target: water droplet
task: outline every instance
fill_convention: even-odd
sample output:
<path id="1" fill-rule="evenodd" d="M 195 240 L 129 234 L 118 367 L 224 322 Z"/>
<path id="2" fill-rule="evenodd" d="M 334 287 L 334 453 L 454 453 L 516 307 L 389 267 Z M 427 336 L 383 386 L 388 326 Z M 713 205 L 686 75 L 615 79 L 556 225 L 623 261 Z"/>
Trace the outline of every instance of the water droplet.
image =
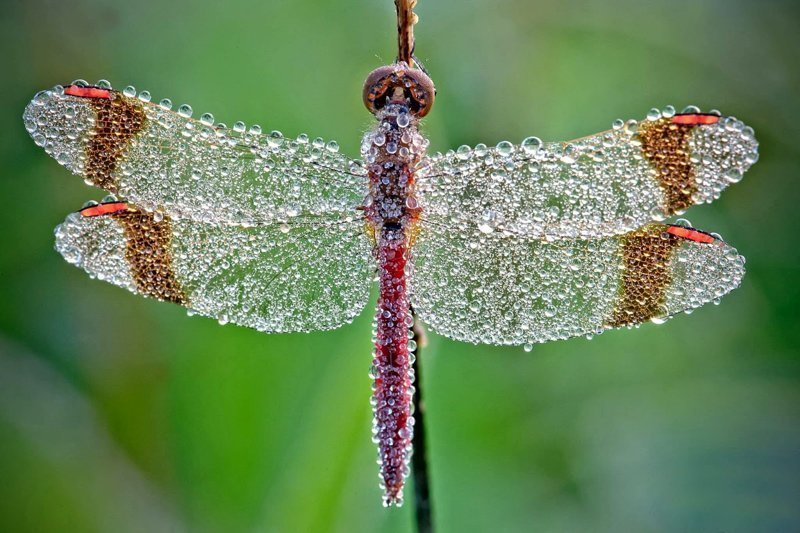
<path id="1" fill-rule="evenodd" d="M 651 218 L 656 221 L 662 221 L 666 219 L 668 215 L 662 206 L 658 206 L 653 208 L 650 212 Z"/>
<path id="2" fill-rule="evenodd" d="M 136 96 L 136 91 L 135 87 L 131 86 L 127 86 L 123 91 L 123 95 L 127 97 L 132 97 Z"/>
<path id="3" fill-rule="evenodd" d="M 193 112 L 193 110 L 191 106 L 187 104 L 182 104 L 178 109 L 178 114 L 184 117 L 188 118 L 192 116 Z"/>
<path id="4" fill-rule="evenodd" d="M 564 146 L 562 154 L 560 159 L 563 163 L 572 165 L 571 164 L 575 163 L 579 155 L 579 150 L 577 146 L 571 143 Z"/>
<path id="5" fill-rule="evenodd" d="M 523 150 L 528 156 L 535 155 L 541 148 L 543 143 L 539 137 L 531 136 L 524 139 L 521 144 Z"/>
<path id="6" fill-rule="evenodd" d="M 512 155 L 514 150 L 513 144 L 507 141 L 500 141 L 496 146 L 496 152 L 502 157 L 508 157 Z"/>
<path id="7" fill-rule="evenodd" d="M 402 113 L 398 115 L 396 120 L 398 127 L 403 128 L 407 127 L 408 126 L 410 122 L 410 118 L 408 114 L 406 113 Z"/>
<path id="8" fill-rule="evenodd" d="M 49 97 L 49 92 L 47 91 L 38 91 L 33 98 L 33 102 L 38 105 L 43 105 Z"/>
<path id="9" fill-rule="evenodd" d="M 284 141 L 283 135 L 280 131 L 274 130 L 270 132 L 268 140 L 268 145 L 272 148 L 276 148 L 282 145 Z"/>
<path id="10" fill-rule="evenodd" d="M 742 180 L 743 174 L 738 168 L 733 168 L 724 173 L 724 179 L 730 183 L 736 183 Z"/>

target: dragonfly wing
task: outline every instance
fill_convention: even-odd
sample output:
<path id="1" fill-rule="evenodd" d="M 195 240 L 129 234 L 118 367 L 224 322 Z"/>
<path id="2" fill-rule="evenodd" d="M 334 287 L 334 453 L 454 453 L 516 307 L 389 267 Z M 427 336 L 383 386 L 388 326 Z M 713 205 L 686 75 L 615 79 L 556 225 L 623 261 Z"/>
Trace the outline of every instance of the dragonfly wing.
<path id="1" fill-rule="evenodd" d="M 258 127 L 247 129 L 239 122 L 231 130 L 213 122 L 213 117 L 204 115 L 199 121 L 189 118 L 192 109 L 184 105 L 176 112 L 169 110 L 170 104 L 156 104 L 112 90 L 72 85 L 65 88 L 59 86 L 36 95 L 24 112 L 25 125 L 34 140 L 60 163 L 92 185 L 100 187 L 151 211 L 158 210 L 176 217 L 219 223 L 262 224 L 301 214 L 348 213 L 361 202 L 366 178 L 353 173 L 359 170 L 358 164 L 338 153 L 338 145 L 302 135 L 295 139 L 284 138 L 278 131 L 263 135 Z"/>
<path id="2" fill-rule="evenodd" d="M 518 147 L 504 141 L 492 149 L 480 145 L 473 149 L 465 146 L 456 151 L 434 156 L 425 163 L 419 179 L 419 197 L 427 218 L 456 228 L 478 220 L 484 232 L 502 230 L 537 238 L 585 238 L 623 234 L 645 224 L 683 211 L 692 205 L 713 201 L 728 184 L 741 180 L 742 175 L 757 159 L 757 142 L 751 129 L 735 118 L 693 112 L 675 115 L 672 109 L 660 114 L 652 113 L 643 121 L 615 122 L 614 129 L 570 142 L 542 143 L 538 138 L 528 138 Z"/>
<path id="3" fill-rule="evenodd" d="M 480 232 L 448 232 L 431 225 L 423 226 L 413 251 L 412 302 L 416 313 L 436 331 L 453 339 L 476 343 L 522 345 L 603 332 L 607 329 L 638 324 L 648 320 L 661 321 L 679 312 L 690 310 L 718 298 L 737 287 L 744 273 L 744 259 L 731 247 L 710 235 L 680 226 L 652 224 L 625 235 L 592 239 L 565 239 L 546 241 L 486 235 Z"/>
<path id="4" fill-rule="evenodd" d="M 312 223 L 277 224 L 248 227 L 233 225 L 214 225 L 182 219 L 162 218 L 122 203 L 111 203 L 89 208 L 72 214 L 56 230 L 56 248 L 67 261 L 87 271 L 90 275 L 123 287 L 135 293 L 180 304 L 199 314 L 268 332 L 292 332 L 331 329 L 350 321 L 361 312 L 367 302 L 374 269 L 371 259 L 371 246 L 363 231 L 363 221 L 348 219 L 319 219 Z"/>

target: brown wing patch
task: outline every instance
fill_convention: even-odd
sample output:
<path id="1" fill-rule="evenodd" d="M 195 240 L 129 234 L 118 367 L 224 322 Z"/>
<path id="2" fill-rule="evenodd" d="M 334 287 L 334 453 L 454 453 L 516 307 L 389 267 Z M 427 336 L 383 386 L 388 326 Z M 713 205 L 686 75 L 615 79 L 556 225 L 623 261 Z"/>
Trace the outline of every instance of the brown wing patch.
<path id="1" fill-rule="evenodd" d="M 142 294 L 166 301 L 186 305 L 188 300 L 173 270 L 171 249 L 172 229 L 168 217 L 156 222 L 154 214 L 131 209 L 108 214 L 122 225 L 126 238 L 126 259 L 129 264 L 132 276 L 137 288 Z"/>
<path id="2" fill-rule="evenodd" d="M 86 147 L 86 157 L 85 172 L 88 180 L 93 184 L 111 192 L 116 192 L 117 185 L 114 173 L 117 167 L 118 162 L 128 147 L 132 139 L 145 125 L 146 117 L 141 104 L 135 100 L 124 96 L 116 92 L 112 92 L 110 98 L 93 98 L 88 100 L 95 112 L 96 116 L 95 128 Z"/>
<path id="3" fill-rule="evenodd" d="M 696 124 L 677 123 L 665 118 L 654 121 L 645 121 L 641 123 L 638 133 L 642 143 L 642 149 L 645 156 L 655 167 L 657 171 L 657 177 L 666 194 L 666 206 L 669 214 L 682 211 L 694 204 L 692 196 L 697 190 L 697 186 L 694 169 L 690 160 L 689 136 Z"/>
<path id="4" fill-rule="evenodd" d="M 671 281 L 670 262 L 673 251 L 680 242 L 679 238 L 667 232 L 667 226 L 659 225 L 650 225 L 622 237 L 622 250 L 623 270 L 619 297 L 608 326 L 615 327 L 640 323 L 663 314 L 662 308 L 665 300 L 666 290 Z"/>

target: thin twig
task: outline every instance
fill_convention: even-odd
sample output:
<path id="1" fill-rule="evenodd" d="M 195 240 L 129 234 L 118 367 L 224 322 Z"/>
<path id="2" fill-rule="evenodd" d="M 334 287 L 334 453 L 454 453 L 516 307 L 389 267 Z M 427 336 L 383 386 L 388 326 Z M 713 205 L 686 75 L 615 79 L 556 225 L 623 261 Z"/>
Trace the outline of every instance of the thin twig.
<path id="1" fill-rule="evenodd" d="M 410 66 L 414 66 L 413 56 L 415 43 L 414 42 L 413 27 L 419 19 L 413 10 L 418 0 L 395 0 L 397 15 L 398 41 L 398 62 L 404 62 Z"/>
<path id="2" fill-rule="evenodd" d="M 413 365 L 415 376 L 416 393 L 414 397 L 415 407 L 415 417 L 414 432 L 412 440 L 413 449 L 412 460 L 412 467 L 414 479 L 415 515 L 418 533 L 433 533 L 431 504 L 429 486 L 429 476 L 427 464 L 425 418 L 425 407 L 422 394 L 421 357 L 421 348 L 427 343 L 425 332 L 418 318 L 414 314 L 413 338 L 416 343 L 416 347 L 414 351 L 415 359 Z"/>
<path id="3" fill-rule="evenodd" d="M 422 394 L 421 349 L 426 343 L 426 336 L 421 324 L 414 314 L 413 336 L 416 346 L 413 351 L 415 358 L 413 365 L 416 390 L 413 400 L 415 407 L 412 464 L 414 481 L 415 519 L 418 533 L 433 533 L 431 502 L 430 497 L 426 447 L 425 414 L 425 407 Z M 415 66 L 413 57 L 415 45 L 413 31 L 413 27 L 419 19 L 412 9 L 417 5 L 417 0 L 395 0 L 397 15 L 398 43 L 398 62 L 404 62 L 411 67 Z"/>

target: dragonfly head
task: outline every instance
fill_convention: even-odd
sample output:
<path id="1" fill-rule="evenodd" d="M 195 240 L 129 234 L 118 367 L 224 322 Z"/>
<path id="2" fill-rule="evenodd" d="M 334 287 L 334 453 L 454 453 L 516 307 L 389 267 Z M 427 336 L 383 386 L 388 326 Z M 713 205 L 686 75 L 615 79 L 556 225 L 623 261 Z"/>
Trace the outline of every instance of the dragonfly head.
<path id="1" fill-rule="evenodd" d="M 363 92 L 363 98 L 365 105 L 370 112 L 375 114 L 388 103 L 402 103 L 407 105 L 411 114 L 419 118 L 424 117 L 430 110 L 434 102 L 435 92 L 434 84 L 424 71 L 410 67 L 403 61 L 398 63 L 381 67 L 370 73 L 365 82 Z"/>

